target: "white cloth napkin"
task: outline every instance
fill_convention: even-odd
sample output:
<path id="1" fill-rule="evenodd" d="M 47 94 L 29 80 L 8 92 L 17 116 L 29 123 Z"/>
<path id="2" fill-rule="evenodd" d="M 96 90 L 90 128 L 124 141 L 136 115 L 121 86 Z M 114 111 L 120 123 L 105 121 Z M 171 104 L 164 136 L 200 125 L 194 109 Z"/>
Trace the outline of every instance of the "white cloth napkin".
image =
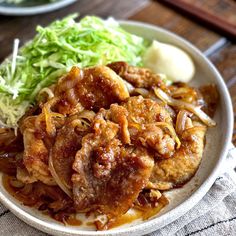
<path id="1" fill-rule="evenodd" d="M 216 180 L 214 184 L 209 191 L 199 203 L 182 217 L 172 223 L 157 231 L 148 235 L 151 236 L 169 236 L 173 235 L 182 236 L 197 236 L 201 235 L 228 236 L 236 236 L 236 174 L 233 168 L 236 164 L 236 150 L 232 144 L 227 159 L 220 175 Z M 0 204 L 0 235 L 7 236 L 46 236 L 46 234 L 35 229 L 29 226 L 13 215 L 10 211 Z"/>
<path id="2" fill-rule="evenodd" d="M 200 202 L 188 212 L 177 220 L 163 228 L 149 235 L 150 236 L 165 236 L 169 235 L 186 236 L 206 236 L 210 235 L 217 236 L 235 236 L 236 234 L 236 173 L 234 168 L 236 167 L 236 149 L 232 144 L 230 148 L 229 153 L 224 163 L 222 166 L 221 173 L 216 180 L 214 184 L 208 192 Z"/>

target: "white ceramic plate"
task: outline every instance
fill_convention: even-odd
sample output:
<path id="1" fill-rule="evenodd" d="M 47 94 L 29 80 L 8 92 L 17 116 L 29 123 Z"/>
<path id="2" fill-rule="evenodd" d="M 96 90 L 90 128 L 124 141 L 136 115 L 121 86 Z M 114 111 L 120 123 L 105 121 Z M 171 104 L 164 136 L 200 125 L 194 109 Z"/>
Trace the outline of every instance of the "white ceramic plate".
<path id="1" fill-rule="evenodd" d="M 31 15 L 40 14 L 53 11 L 64 7 L 75 2 L 77 0 L 59 0 L 57 1 L 38 5 L 36 2 L 35 5 L 31 6 L 23 6 L 19 5 L 19 6 L 12 4 L 10 4 L 0 3 L 0 14 L 5 15 L 13 15 L 18 16 L 27 15 Z"/>
<path id="2" fill-rule="evenodd" d="M 180 217 L 193 207 L 204 196 L 216 179 L 218 172 L 227 153 L 228 148 L 231 141 L 231 136 L 233 128 L 233 115 L 230 97 L 226 87 L 222 78 L 210 61 L 197 49 L 188 42 L 172 33 L 157 27 L 137 22 L 121 21 L 121 25 L 128 31 L 141 36 L 150 40 L 156 39 L 160 41 L 178 46 L 190 54 L 193 59 L 196 66 L 196 74 L 191 84 L 198 86 L 202 84 L 213 83 L 217 85 L 220 95 L 220 101 L 218 105 L 216 114 L 214 118 L 217 123 L 217 127 L 208 129 L 203 159 L 199 169 L 193 179 L 181 188 L 167 192 L 167 195 L 170 200 L 170 204 L 154 217 L 145 221 L 138 220 L 134 222 L 106 231 L 98 232 L 94 229 L 84 225 L 76 227 L 70 226 L 65 226 L 43 215 L 39 212 L 31 208 L 26 207 L 22 205 L 6 192 L 6 190 L 0 185 L 0 199 L 5 206 L 11 210 L 14 214 L 27 223 L 45 232 L 59 236 L 60 235 L 102 235 L 106 236 L 115 235 L 123 236 L 128 235 L 142 235 L 153 231 L 165 226 Z"/>

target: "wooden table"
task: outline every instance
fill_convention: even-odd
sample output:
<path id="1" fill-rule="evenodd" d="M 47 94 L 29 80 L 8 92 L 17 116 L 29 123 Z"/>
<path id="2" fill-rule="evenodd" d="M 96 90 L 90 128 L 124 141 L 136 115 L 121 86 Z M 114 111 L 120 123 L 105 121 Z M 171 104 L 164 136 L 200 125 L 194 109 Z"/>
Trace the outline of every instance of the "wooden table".
<path id="1" fill-rule="evenodd" d="M 205 28 L 203 24 L 200 24 L 186 17 L 181 13 L 170 8 L 159 1 L 143 0 L 95 0 L 91 1 L 85 0 L 78 0 L 77 2 L 70 6 L 54 12 L 36 16 L 24 17 L 16 17 L 0 16 L 0 61 L 2 61 L 5 57 L 11 53 L 12 45 L 14 38 L 20 38 L 22 44 L 31 38 L 35 33 L 35 26 L 39 24 L 46 25 L 54 20 L 75 12 L 79 12 L 81 17 L 88 14 L 92 15 L 97 15 L 105 18 L 109 16 L 113 16 L 118 19 L 128 19 L 145 22 L 160 26 L 174 32 L 190 41 L 209 57 L 221 73 L 227 85 L 231 95 L 235 113 L 236 115 L 236 45 L 228 40 L 224 35 L 215 32 L 209 28 Z M 217 11 L 224 10 L 227 6 L 227 0 L 226 3 L 218 6 Z M 233 141 L 236 145 L 236 122 L 233 137 Z M 211 3 L 216 0 L 206 1 Z M 210 5 L 208 4 L 208 8 L 210 9 Z"/>

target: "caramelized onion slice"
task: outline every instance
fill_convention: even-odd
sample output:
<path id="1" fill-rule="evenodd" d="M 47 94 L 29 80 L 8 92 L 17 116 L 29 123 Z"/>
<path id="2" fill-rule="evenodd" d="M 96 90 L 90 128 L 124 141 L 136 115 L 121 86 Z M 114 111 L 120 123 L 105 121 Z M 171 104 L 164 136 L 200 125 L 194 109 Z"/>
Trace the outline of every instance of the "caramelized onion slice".
<path id="1" fill-rule="evenodd" d="M 155 122 L 154 124 L 158 126 L 160 126 L 168 129 L 170 133 L 170 134 L 173 138 L 175 141 L 177 145 L 177 148 L 178 150 L 181 145 L 181 143 L 175 131 L 174 127 L 166 122 Z"/>
<path id="2" fill-rule="evenodd" d="M 176 127 L 175 127 L 177 135 L 178 134 L 182 134 L 183 130 L 184 131 L 187 118 L 189 114 L 189 112 L 185 110 L 180 110 L 177 116 L 176 121 Z"/>
<path id="3" fill-rule="evenodd" d="M 199 119 L 208 126 L 211 127 L 216 125 L 216 122 L 213 120 L 205 113 L 198 107 L 186 102 L 175 99 L 174 99 L 158 88 L 154 88 L 154 92 L 156 96 L 164 102 L 171 106 L 175 107 L 179 109 L 185 109 L 191 112 L 197 116 L 198 116 Z"/>
<path id="4" fill-rule="evenodd" d="M 123 79 L 122 79 L 129 93 L 132 93 L 135 88 L 134 87 L 134 86 L 127 81 Z"/>
<path id="5" fill-rule="evenodd" d="M 144 88 L 136 88 L 132 91 L 135 92 L 141 95 L 145 98 L 149 97 L 150 93 L 150 91 Z"/>
<path id="6" fill-rule="evenodd" d="M 91 121 L 92 122 L 95 115 L 95 113 L 93 111 L 85 110 L 83 111 L 77 116 L 78 118 L 71 121 L 72 128 L 73 127 L 78 129 L 76 130 L 84 131 L 88 129 L 91 125 Z"/>
<path id="7" fill-rule="evenodd" d="M 149 98 L 157 102 L 160 102 L 160 99 L 156 97 L 153 93 L 148 90 L 144 88 L 135 88 L 132 93 L 132 94 L 136 93 L 141 95 L 141 96 L 145 98 Z"/>
<path id="8" fill-rule="evenodd" d="M 78 117 L 82 119 L 86 119 L 90 121 L 91 123 L 96 114 L 95 113 L 95 112 L 89 110 L 85 110 L 81 112 L 78 116 Z"/>
<path id="9" fill-rule="evenodd" d="M 42 95 L 43 93 L 47 94 L 49 99 L 50 99 L 54 97 L 54 93 L 53 92 L 50 88 L 46 87 L 46 88 L 41 89 L 39 93 L 39 95 Z"/>
<path id="10" fill-rule="evenodd" d="M 66 187 L 66 186 L 60 178 L 56 172 L 54 166 L 53 161 L 52 154 L 50 151 L 49 158 L 49 168 L 50 172 L 58 186 L 71 198 L 72 198 L 72 193 L 70 189 Z"/>

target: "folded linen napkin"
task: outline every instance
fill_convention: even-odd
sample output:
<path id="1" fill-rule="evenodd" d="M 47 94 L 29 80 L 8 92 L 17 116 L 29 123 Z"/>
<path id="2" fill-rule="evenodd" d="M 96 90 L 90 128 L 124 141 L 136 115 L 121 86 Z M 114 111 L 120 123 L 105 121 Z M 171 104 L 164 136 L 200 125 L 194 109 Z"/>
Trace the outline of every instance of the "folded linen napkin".
<path id="1" fill-rule="evenodd" d="M 183 216 L 178 219 L 170 224 L 155 232 L 148 236 L 165 236 L 169 235 L 184 236 L 202 236 L 209 235 L 220 236 L 224 235 L 231 236 L 236 236 L 236 173 L 234 169 L 236 165 L 236 149 L 232 144 L 230 148 L 229 153 L 225 161 L 224 165 L 222 165 L 221 173 L 211 188 L 208 192 L 199 203 Z"/>
<path id="2" fill-rule="evenodd" d="M 204 197 L 198 204 L 183 216 L 172 223 L 157 231 L 148 235 L 150 236 L 169 236 L 173 235 L 182 236 L 215 235 L 213 236 L 231 235 L 236 235 L 236 173 L 227 166 L 236 166 L 236 152 L 233 145 L 229 152 L 224 168 L 222 168 L 222 172 L 206 195 Z M 10 211 L 0 204 L 0 235 L 9 236 L 45 236 L 48 235 L 29 226 L 13 215 Z M 228 170 L 226 174 L 224 170 Z"/>

